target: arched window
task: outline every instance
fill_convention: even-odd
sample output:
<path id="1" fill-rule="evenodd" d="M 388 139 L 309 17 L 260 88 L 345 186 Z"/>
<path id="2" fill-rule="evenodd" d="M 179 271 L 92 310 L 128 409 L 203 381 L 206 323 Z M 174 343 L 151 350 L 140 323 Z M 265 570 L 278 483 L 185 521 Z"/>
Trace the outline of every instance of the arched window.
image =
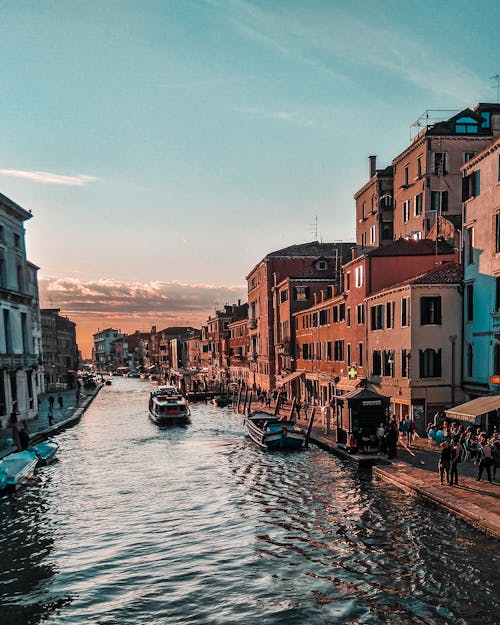
<path id="1" fill-rule="evenodd" d="M 439 377 L 441 376 L 441 349 L 435 350 L 429 348 L 425 350 L 419 350 L 420 370 L 420 378 Z"/>

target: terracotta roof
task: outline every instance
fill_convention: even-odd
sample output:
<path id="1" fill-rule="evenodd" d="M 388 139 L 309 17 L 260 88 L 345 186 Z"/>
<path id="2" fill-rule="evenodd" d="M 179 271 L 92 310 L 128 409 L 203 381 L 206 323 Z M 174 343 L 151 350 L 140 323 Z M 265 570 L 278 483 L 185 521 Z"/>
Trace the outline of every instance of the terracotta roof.
<path id="1" fill-rule="evenodd" d="M 403 256 L 443 254 L 452 254 L 454 250 L 452 246 L 445 242 L 440 240 L 436 243 L 435 241 L 428 239 L 417 240 L 400 238 L 392 243 L 375 249 L 366 255 L 371 257 L 384 256 Z"/>
<path id="2" fill-rule="evenodd" d="M 461 265 L 457 263 L 450 262 L 436 267 L 421 275 L 407 281 L 410 284 L 459 284 L 463 278 L 463 269 Z"/>

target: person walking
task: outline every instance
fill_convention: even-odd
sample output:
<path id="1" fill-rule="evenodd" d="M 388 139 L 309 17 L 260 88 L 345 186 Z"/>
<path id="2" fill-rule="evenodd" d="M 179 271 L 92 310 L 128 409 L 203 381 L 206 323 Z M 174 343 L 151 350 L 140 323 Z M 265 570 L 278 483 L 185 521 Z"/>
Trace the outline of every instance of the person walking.
<path id="1" fill-rule="evenodd" d="M 55 399 L 53 395 L 51 395 L 48 397 L 49 407 L 51 409 L 53 409 L 55 401 Z"/>
<path id="2" fill-rule="evenodd" d="M 451 444 L 452 454 L 450 470 L 450 475 L 449 484 L 458 486 L 458 465 L 461 461 L 462 453 L 462 448 L 460 443 L 453 440 Z"/>
<path id="3" fill-rule="evenodd" d="M 396 427 L 395 423 L 391 422 L 387 432 L 386 431 L 385 437 L 387 449 L 388 459 L 394 459 L 397 455 L 397 451 L 398 431 Z"/>
<path id="4" fill-rule="evenodd" d="M 58 398 L 58 402 L 60 410 L 61 409 L 63 408 L 63 399 L 61 394 L 59 392 Z"/>
<path id="5" fill-rule="evenodd" d="M 479 441 L 478 466 L 478 474 L 477 481 L 481 481 L 483 470 L 486 470 L 487 477 L 489 482 L 492 483 L 491 467 L 493 464 L 493 458 L 492 449 L 487 440 L 485 432 L 480 434 Z"/>
<path id="6" fill-rule="evenodd" d="M 440 455 L 439 466 L 438 464 L 439 469 L 440 483 L 443 484 L 446 475 L 446 483 L 450 484 L 450 473 L 451 463 L 453 451 L 447 441 L 443 441 L 440 446 L 441 450 Z"/>
<path id="7" fill-rule="evenodd" d="M 53 408 L 49 406 L 48 413 L 48 421 L 50 426 L 54 425 L 53 424 Z"/>

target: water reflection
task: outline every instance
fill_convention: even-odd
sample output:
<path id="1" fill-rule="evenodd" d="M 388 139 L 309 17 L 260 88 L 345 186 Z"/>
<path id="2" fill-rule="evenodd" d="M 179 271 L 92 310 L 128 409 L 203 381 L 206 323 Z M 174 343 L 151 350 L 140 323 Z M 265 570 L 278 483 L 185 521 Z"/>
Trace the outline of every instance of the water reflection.
<path id="1" fill-rule="evenodd" d="M 60 463 L 44 470 L 29 488 L 0 501 L 2 540 L 1 585 L 2 625 L 37 622 L 78 624 L 265 623 L 371 623 L 480 624 L 491 622 L 491 611 L 500 607 L 496 585 L 499 557 L 497 544 L 448 514 L 387 486 L 372 484 L 369 474 L 359 473 L 316 448 L 297 454 L 267 454 L 244 439 L 241 417 L 209 405 L 194 406 L 191 426 L 160 431 L 147 418 L 148 385 L 138 380 L 118 380 L 101 392 L 79 426 L 60 435 Z"/>

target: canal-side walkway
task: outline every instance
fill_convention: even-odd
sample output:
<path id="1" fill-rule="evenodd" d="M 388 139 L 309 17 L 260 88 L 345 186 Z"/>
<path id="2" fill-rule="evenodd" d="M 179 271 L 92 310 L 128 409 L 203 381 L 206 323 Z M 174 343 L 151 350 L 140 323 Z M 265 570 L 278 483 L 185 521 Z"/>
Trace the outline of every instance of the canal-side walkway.
<path id="1" fill-rule="evenodd" d="M 39 406 L 38 415 L 33 419 L 26 422 L 20 421 L 18 425 L 24 425 L 28 431 L 32 443 L 37 443 L 78 422 L 102 386 L 102 384 L 93 389 L 83 389 L 77 402 L 76 393 L 73 389 L 60 392 L 44 393 L 39 396 Z M 12 440 L 12 429 L 7 427 L 0 430 L 0 459 L 17 450 Z M 52 394 L 55 399 L 52 424 L 49 423 L 49 398 Z M 59 407 L 58 399 L 59 393 L 63 401 L 63 408 Z"/>
<path id="2" fill-rule="evenodd" d="M 336 444 L 335 435 L 326 432 L 318 409 L 311 430 L 310 442 L 329 452 L 362 466 L 372 467 L 373 479 L 385 481 L 434 503 L 460 517 L 470 524 L 491 536 L 500 539 L 500 470 L 497 470 L 496 480 L 489 484 L 484 472 L 481 481 L 477 481 L 478 467 L 470 461 L 458 464 L 459 486 L 441 485 L 438 472 L 439 450 L 425 439 L 419 438 L 409 447 L 403 442 L 398 443 L 397 458 L 389 461 L 387 455 L 373 452 L 350 454 Z M 303 414 L 297 422 L 305 430 L 308 426 L 308 420 Z M 264 407 L 259 403 L 255 403 L 252 409 L 262 409 L 274 413 L 274 407 Z M 289 417 L 290 405 L 284 405 L 279 414 Z"/>

